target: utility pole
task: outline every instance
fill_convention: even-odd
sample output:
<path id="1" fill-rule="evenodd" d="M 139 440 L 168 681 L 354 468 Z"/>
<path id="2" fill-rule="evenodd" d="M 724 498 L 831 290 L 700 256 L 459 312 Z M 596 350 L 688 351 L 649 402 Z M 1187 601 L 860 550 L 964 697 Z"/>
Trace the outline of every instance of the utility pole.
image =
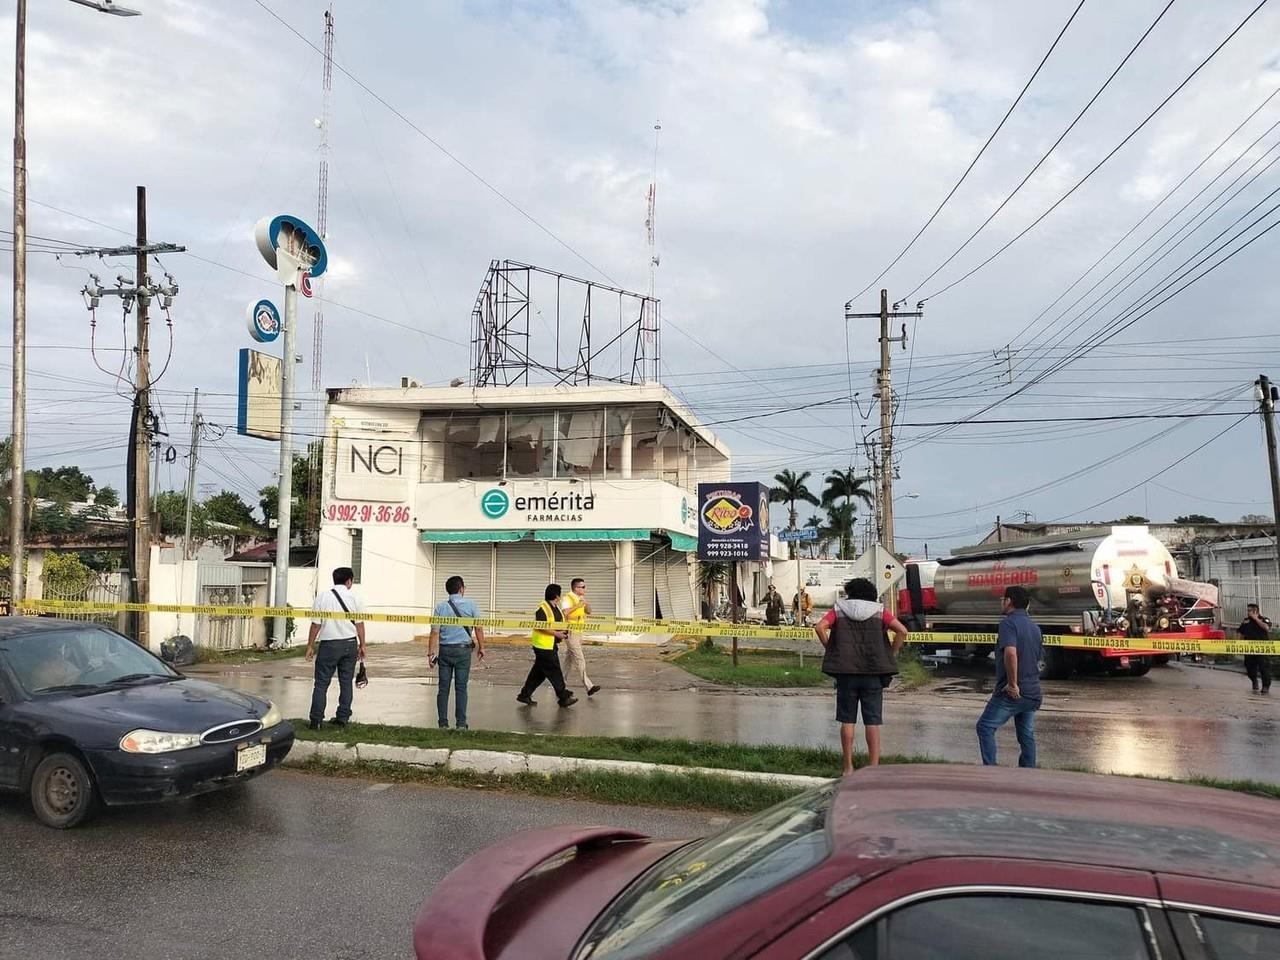
<path id="1" fill-rule="evenodd" d="M 25 50 L 27 11 L 27 0 L 17 0 L 15 20 L 15 82 L 13 158 L 13 236 L 12 418 L 9 552 L 10 556 L 10 615 L 18 615 L 24 595 L 25 533 L 25 455 L 26 425 L 25 421 L 26 277 L 26 233 L 27 177 L 25 129 Z M 73 0 L 100 12 L 120 16 L 137 16 L 139 11 L 115 6 L 113 0 Z"/>
<path id="2" fill-rule="evenodd" d="M 923 316 L 921 303 L 916 312 L 890 312 L 887 289 L 881 289 L 880 294 L 880 310 L 876 313 L 850 313 L 851 302 L 846 304 L 845 319 L 879 319 L 880 368 L 878 374 L 880 417 L 880 509 L 881 543 L 891 554 L 895 554 L 892 490 L 893 474 L 892 397 L 889 344 L 900 343 L 905 350 L 907 342 L 906 324 L 903 324 L 900 336 L 889 337 L 889 323 L 891 315 L 894 319 L 917 318 Z"/>
<path id="3" fill-rule="evenodd" d="M 1262 417 L 1266 441 L 1272 496 L 1274 528 L 1273 532 L 1277 554 L 1278 574 L 1280 574 L 1280 463 L 1277 458 L 1277 445 L 1275 429 L 1275 406 L 1277 399 L 1277 390 L 1266 375 L 1260 375 L 1257 382 L 1257 391 L 1260 403 L 1259 412 Z"/>
<path id="4" fill-rule="evenodd" d="M 25 447 L 25 344 L 26 322 L 26 184 L 25 107 L 25 40 L 27 0 L 17 0 L 15 70 L 15 125 L 13 155 L 13 193 L 14 201 L 12 376 L 11 488 L 10 493 L 10 615 L 18 615 L 24 595 Z"/>
<path id="5" fill-rule="evenodd" d="M 148 472 L 150 465 L 150 386 L 148 310 L 150 294 L 147 282 L 147 215 L 145 186 L 137 186 L 136 191 L 136 212 L 137 228 L 135 262 L 136 376 L 127 470 L 129 477 L 128 513 L 129 517 L 129 557 L 132 603 L 149 603 L 150 533 L 150 510 L 151 498 Z M 146 613 L 134 612 L 132 636 L 144 648 L 149 646 L 149 620 Z"/>
<path id="6" fill-rule="evenodd" d="M 185 558 L 190 559 L 192 555 L 190 548 L 193 504 L 196 488 L 196 480 L 201 422 L 198 410 L 199 398 L 199 390 L 195 387 L 192 412 L 192 427 L 188 461 L 188 476 L 186 490 L 183 548 Z"/>
<path id="7" fill-rule="evenodd" d="M 135 309 L 136 331 L 135 335 L 136 373 L 126 464 L 127 556 L 131 602 L 149 603 L 149 587 L 152 495 L 149 482 L 153 416 L 150 406 L 149 308 L 153 296 L 160 296 L 160 306 L 167 313 L 179 290 L 171 275 L 166 274 L 166 284 L 152 285 L 147 270 L 147 259 L 151 254 L 184 251 L 185 247 L 169 243 L 147 243 L 146 187 L 136 186 L 136 242 L 132 245 L 108 248 L 98 247 L 73 251 L 78 256 L 95 256 L 101 259 L 132 255 L 135 259 L 135 276 L 131 287 L 123 275 L 118 277 L 116 288 L 103 289 L 97 276 L 92 274 L 82 292 L 96 328 L 96 310 L 104 296 L 119 297 L 126 317 L 131 309 Z M 130 615 L 130 630 L 135 641 L 146 648 L 149 644 L 149 620 L 145 613 L 135 612 Z"/>

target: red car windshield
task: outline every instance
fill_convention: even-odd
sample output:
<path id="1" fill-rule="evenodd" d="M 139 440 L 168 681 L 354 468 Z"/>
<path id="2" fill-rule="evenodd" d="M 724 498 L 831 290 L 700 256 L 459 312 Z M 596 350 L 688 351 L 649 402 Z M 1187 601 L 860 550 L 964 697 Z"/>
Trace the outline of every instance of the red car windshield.
<path id="1" fill-rule="evenodd" d="M 717 835 L 681 848 L 638 878 L 599 916 L 582 941 L 575 960 L 628 960 L 649 956 L 712 920 L 781 885 L 823 861 L 832 851 L 825 824 L 837 784 L 833 783 L 806 792 L 773 807 Z"/>

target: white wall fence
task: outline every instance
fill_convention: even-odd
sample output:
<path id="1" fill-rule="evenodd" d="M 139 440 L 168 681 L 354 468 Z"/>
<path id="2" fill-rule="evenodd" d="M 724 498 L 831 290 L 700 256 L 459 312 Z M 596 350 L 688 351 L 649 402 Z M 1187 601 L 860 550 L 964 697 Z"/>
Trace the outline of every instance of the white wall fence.
<path id="1" fill-rule="evenodd" d="M 1249 576 L 1251 577 L 1220 578 L 1219 582 L 1223 624 L 1229 628 L 1237 627 L 1246 618 L 1246 606 L 1250 603 L 1258 603 L 1262 613 L 1280 627 L 1280 579 L 1272 577 Z"/>

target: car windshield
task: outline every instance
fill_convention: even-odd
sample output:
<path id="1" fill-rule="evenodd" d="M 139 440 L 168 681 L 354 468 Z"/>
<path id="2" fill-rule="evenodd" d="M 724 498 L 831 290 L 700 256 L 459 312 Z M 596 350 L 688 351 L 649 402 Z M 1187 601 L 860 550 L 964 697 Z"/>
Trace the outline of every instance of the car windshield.
<path id="1" fill-rule="evenodd" d="M 576 960 L 625 960 L 648 956 L 704 924 L 777 887 L 823 861 L 830 854 L 830 843 L 825 826 L 835 787 L 834 783 L 805 792 L 717 835 L 681 848 L 634 881 L 595 922 L 582 941 Z"/>
<path id="2" fill-rule="evenodd" d="M 86 624 L 61 630 L 38 630 L 0 640 L 0 652 L 22 689 L 30 695 L 97 689 L 115 684 L 145 683 L 173 679 L 178 675 L 160 660 L 125 637 L 98 626 Z"/>

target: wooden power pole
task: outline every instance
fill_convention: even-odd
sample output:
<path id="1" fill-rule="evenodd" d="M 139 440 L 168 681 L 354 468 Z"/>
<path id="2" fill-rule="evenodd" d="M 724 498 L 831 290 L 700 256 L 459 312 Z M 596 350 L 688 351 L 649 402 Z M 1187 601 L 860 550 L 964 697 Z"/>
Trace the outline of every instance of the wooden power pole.
<path id="1" fill-rule="evenodd" d="M 150 603 L 149 581 L 151 534 L 150 530 L 151 498 L 149 480 L 151 429 L 148 313 L 150 290 L 147 281 L 147 215 L 145 186 L 137 186 L 136 191 L 137 215 L 136 262 L 135 288 L 136 292 L 136 375 L 127 469 L 128 474 L 129 560 L 132 602 Z M 149 619 L 146 614 L 134 612 L 132 636 L 143 647 L 149 647 Z"/>
<path id="2" fill-rule="evenodd" d="M 1260 404 L 1259 411 L 1263 421 L 1266 444 L 1271 487 L 1274 526 L 1273 533 L 1277 555 L 1277 574 L 1280 575 L 1280 462 L 1277 457 L 1277 444 L 1275 428 L 1275 406 L 1277 398 L 1277 392 L 1266 375 L 1260 375 L 1257 382 L 1259 400 Z"/>

